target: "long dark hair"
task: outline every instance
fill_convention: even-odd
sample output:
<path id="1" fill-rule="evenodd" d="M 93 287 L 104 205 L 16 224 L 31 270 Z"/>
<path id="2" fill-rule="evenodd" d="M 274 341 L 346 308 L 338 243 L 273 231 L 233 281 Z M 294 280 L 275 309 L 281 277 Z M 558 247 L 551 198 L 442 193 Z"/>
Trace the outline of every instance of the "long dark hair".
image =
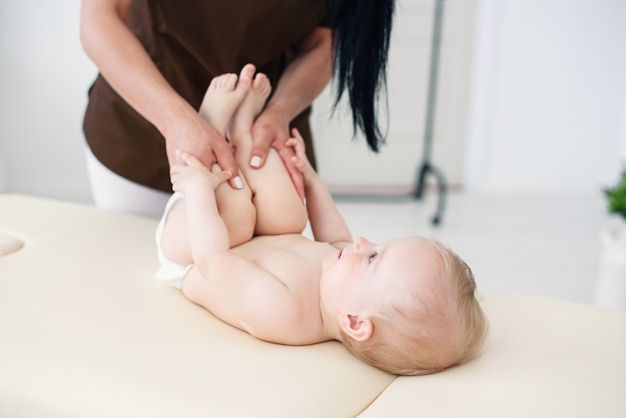
<path id="1" fill-rule="evenodd" d="M 334 52 L 333 73 L 336 83 L 336 95 L 333 109 L 336 109 L 346 89 L 349 99 L 352 115 L 354 134 L 358 127 L 365 135 L 370 149 L 376 152 L 385 141 L 377 119 L 378 104 L 381 88 L 386 92 L 386 71 L 395 0 L 328 0 L 329 21 L 332 31 Z"/>

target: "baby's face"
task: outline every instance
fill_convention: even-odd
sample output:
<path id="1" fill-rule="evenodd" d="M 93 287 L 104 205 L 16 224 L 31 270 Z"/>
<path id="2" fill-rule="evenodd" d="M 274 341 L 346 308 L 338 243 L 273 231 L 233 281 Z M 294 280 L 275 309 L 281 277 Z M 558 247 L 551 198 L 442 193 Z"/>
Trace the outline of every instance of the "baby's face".
<path id="1" fill-rule="evenodd" d="M 351 245 L 339 251 L 324 261 L 320 287 L 322 301 L 326 307 L 339 312 L 353 312 L 375 306 L 376 302 L 388 297 L 400 297 L 421 292 L 427 297 L 434 278 L 440 270 L 440 255 L 433 245 L 426 239 L 414 237 L 395 239 L 379 245 L 360 237 Z"/>

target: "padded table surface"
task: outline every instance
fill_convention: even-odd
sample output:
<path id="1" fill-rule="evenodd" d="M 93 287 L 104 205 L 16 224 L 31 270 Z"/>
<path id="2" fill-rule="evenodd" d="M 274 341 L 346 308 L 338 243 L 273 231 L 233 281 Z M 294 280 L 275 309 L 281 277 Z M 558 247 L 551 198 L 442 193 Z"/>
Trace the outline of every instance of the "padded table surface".
<path id="1" fill-rule="evenodd" d="M 361 417 L 365 418 L 402 417 L 626 417 L 626 313 L 574 303 L 522 295 L 488 295 L 482 303 L 492 327 L 485 354 L 473 362 L 434 375 L 397 378 L 363 364 L 336 342 L 304 347 L 289 347 L 262 342 L 223 323 L 185 299 L 180 292 L 153 279 L 157 266 L 154 237 L 157 220 L 99 210 L 83 205 L 18 195 L 0 195 L 0 417 L 11 417 Z"/>
<path id="2" fill-rule="evenodd" d="M 395 377 L 362 363 L 336 342 L 304 347 L 290 347 L 262 342 L 219 321 L 206 311 L 186 300 L 179 291 L 157 282 L 153 277 L 157 267 L 154 237 L 157 220 L 97 210 L 87 206 L 16 195 L 0 195 L 0 233 L 23 242 L 23 248 L 0 257 L 0 416 L 119 417 L 227 417 L 231 416 L 278 417 L 353 417 L 369 405 Z"/>
<path id="3" fill-rule="evenodd" d="M 487 297 L 482 304 L 490 323 L 490 336 L 485 354 L 474 362 L 433 375 L 424 376 L 418 379 L 403 377 L 397 378 L 362 416 L 364 418 L 388 416 L 393 417 L 415 417 L 414 411 L 425 417 L 458 417 L 473 418 L 498 417 L 515 418 L 538 417 L 553 418 L 626 417 L 626 313 L 570 302 L 516 294 Z"/>

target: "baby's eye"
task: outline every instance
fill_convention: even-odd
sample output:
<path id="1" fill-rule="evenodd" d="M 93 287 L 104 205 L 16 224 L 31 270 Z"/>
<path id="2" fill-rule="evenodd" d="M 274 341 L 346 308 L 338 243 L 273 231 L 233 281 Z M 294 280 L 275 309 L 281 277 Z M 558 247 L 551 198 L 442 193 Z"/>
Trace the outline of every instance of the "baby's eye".
<path id="1" fill-rule="evenodd" d="M 369 255 L 368 259 L 370 263 L 374 261 L 378 254 L 377 251 L 374 251 Z"/>

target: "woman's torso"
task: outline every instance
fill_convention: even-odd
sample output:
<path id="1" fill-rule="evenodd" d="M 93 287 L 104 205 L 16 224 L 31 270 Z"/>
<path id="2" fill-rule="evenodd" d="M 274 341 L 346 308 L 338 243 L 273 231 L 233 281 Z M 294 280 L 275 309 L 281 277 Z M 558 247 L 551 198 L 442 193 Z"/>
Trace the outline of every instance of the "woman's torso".
<path id="1" fill-rule="evenodd" d="M 157 67 L 173 88 L 195 108 L 199 108 L 202 98 L 211 79 L 215 76 L 228 72 L 238 73 L 245 64 L 250 62 L 267 75 L 274 86 L 294 54 L 293 46 L 315 28 L 326 23 L 326 2 L 322 0 L 224 0 L 217 1 L 133 0 L 126 21 L 129 28 L 136 35 Z M 153 125 L 142 117 L 121 98 L 100 75 L 90 89 L 90 98 L 83 124 L 86 140 L 97 159 L 114 172 L 130 180 L 159 190 L 170 191 L 169 168 L 163 137 Z M 298 126 L 306 131 L 308 127 L 304 119 Z"/>

